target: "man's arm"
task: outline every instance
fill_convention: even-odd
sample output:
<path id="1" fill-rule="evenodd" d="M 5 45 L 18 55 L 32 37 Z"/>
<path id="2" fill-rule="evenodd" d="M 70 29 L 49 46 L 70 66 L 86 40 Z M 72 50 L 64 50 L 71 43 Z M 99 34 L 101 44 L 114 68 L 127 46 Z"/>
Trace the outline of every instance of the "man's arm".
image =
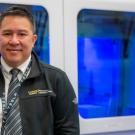
<path id="1" fill-rule="evenodd" d="M 77 99 L 73 88 L 66 74 L 62 72 L 63 74 L 62 76 L 60 75 L 57 76 L 56 80 L 56 84 L 55 84 L 57 88 L 56 101 L 53 109 L 54 111 L 54 128 L 55 135 L 80 135 L 79 126 L 78 108 Z"/>

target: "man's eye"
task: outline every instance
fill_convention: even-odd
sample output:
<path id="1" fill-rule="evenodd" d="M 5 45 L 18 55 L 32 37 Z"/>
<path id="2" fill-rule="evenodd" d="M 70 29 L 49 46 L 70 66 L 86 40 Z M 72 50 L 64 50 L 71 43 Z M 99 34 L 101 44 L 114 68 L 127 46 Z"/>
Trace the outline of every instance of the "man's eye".
<path id="1" fill-rule="evenodd" d="M 24 33 L 20 33 L 17 35 L 22 36 L 26 36 L 28 34 Z"/>
<path id="2" fill-rule="evenodd" d="M 7 36 L 11 35 L 11 33 L 4 33 L 1 35 Z"/>

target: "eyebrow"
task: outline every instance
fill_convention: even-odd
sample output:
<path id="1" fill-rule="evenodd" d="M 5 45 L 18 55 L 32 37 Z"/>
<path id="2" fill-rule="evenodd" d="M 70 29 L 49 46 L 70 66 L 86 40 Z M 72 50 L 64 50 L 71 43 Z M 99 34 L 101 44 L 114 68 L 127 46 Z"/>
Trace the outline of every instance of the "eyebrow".
<path id="1" fill-rule="evenodd" d="M 6 30 L 2 30 L 2 32 L 13 32 L 14 30 L 8 29 L 4 29 Z M 18 32 L 23 32 L 28 33 L 28 31 L 24 29 L 19 29 L 21 30 L 16 30 Z"/>

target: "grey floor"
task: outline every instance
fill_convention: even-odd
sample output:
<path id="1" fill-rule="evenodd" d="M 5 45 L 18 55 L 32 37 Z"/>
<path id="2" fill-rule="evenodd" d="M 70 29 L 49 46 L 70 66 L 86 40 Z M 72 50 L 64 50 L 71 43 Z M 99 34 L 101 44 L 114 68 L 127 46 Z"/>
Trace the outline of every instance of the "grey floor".
<path id="1" fill-rule="evenodd" d="M 118 132 L 108 133 L 104 133 L 92 134 L 86 134 L 89 135 L 135 135 L 135 129 L 134 131 L 130 131 Z"/>

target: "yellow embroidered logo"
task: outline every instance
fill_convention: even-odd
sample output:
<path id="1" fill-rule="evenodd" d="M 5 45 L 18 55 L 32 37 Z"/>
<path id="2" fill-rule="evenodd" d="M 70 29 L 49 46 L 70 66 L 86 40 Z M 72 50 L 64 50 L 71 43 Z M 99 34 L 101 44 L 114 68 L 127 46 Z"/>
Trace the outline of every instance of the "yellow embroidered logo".
<path id="1" fill-rule="evenodd" d="M 38 94 L 38 90 L 30 90 L 32 91 L 28 91 L 29 96 L 30 95 L 33 95 Z"/>
<path id="2" fill-rule="evenodd" d="M 51 93 L 52 91 L 47 90 L 43 90 L 36 89 L 28 91 L 28 94 L 31 95 L 42 94 Z"/>

